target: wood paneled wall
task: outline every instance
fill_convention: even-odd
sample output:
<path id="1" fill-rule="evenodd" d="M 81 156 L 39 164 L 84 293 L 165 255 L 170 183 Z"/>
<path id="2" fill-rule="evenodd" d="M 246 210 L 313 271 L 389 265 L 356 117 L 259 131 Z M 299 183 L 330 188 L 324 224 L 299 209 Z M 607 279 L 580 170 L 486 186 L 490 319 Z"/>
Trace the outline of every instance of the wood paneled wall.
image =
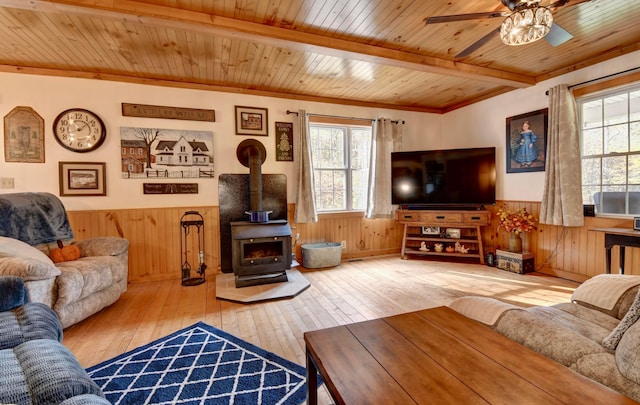
<path id="1" fill-rule="evenodd" d="M 202 207 L 158 208 L 85 211 L 72 211 L 68 213 L 77 240 L 100 236 L 121 236 L 130 240 L 129 261 L 129 282 L 135 282 L 174 279 L 180 279 L 183 259 L 180 246 L 183 235 L 179 221 L 186 211 L 198 211 L 204 218 L 204 232 L 207 274 L 211 275 L 220 271 L 219 212 L 217 206 Z M 604 234 L 588 229 L 598 227 L 632 227 L 632 219 L 600 218 L 585 218 L 585 226 L 577 228 L 570 228 L 542 225 L 531 235 L 531 248 L 535 255 L 536 270 L 580 282 L 605 271 Z M 310 224 L 296 224 L 293 220 L 294 206 L 290 203 L 288 210 L 294 238 L 299 234 L 294 251 L 297 257 L 301 258 L 301 245 L 305 243 L 345 241 L 346 245 L 342 256 L 342 260 L 388 254 L 399 253 L 402 239 L 402 227 L 392 219 L 368 220 L 362 214 L 348 213 L 322 214 L 318 223 Z M 488 208 L 493 212 L 491 225 L 483 229 L 483 240 L 485 253 L 508 245 L 508 234 L 497 231 L 497 206 Z M 640 274 L 640 249 L 627 248 L 626 263 L 626 274 Z M 509 201 L 499 203 L 515 209 L 524 207 L 539 218 L 540 203 Z M 189 249 L 189 262 L 195 267 L 191 248 L 197 246 L 195 233 L 191 232 L 186 244 Z M 618 249 L 614 248 L 612 268 L 617 268 Z"/>
<path id="2" fill-rule="evenodd" d="M 538 229 L 530 235 L 531 250 L 535 255 L 535 266 L 537 271 L 580 282 L 596 275 L 605 273 L 605 260 L 604 233 L 590 230 L 594 228 L 615 227 L 632 228 L 632 219 L 628 218 L 594 217 L 586 217 L 584 227 L 563 227 L 538 224 Z M 540 211 L 540 203 L 534 202 L 502 201 L 495 206 L 489 208 L 493 213 L 491 226 L 483 228 L 483 239 L 485 252 L 493 251 L 497 248 L 507 249 L 508 243 L 508 234 L 503 231 L 497 232 L 499 222 L 496 213 L 500 205 L 504 205 L 513 211 L 524 207 L 538 219 Z M 625 274 L 640 274 L 640 249 L 626 247 L 625 268 Z M 616 272 L 619 264 L 619 248 L 613 248 L 612 272 Z"/>
<path id="3" fill-rule="evenodd" d="M 220 265 L 219 230 L 219 213 L 217 207 L 183 207 L 179 208 L 154 208 L 111 210 L 77 211 L 68 213 L 71 224 L 77 240 L 100 236 L 120 236 L 129 240 L 129 282 L 149 281 L 181 278 L 181 270 L 184 259 L 181 255 L 181 246 L 182 230 L 180 224 L 181 218 L 186 211 L 198 211 L 204 218 L 204 237 L 207 268 L 207 274 L 212 274 L 218 271 Z M 190 249 L 197 245 L 195 232 L 190 232 L 186 245 Z M 189 261 L 193 269 L 197 264 L 192 257 L 194 252 L 190 252 Z"/>
<path id="4" fill-rule="evenodd" d="M 181 217 L 187 211 L 198 211 L 204 218 L 205 251 L 208 275 L 220 272 L 219 210 L 217 206 L 203 207 L 155 208 L 114 210 L 70 211 L 68 215 L 77 240 L 100 236 L 120 236 L 128 239 L 130 243 L 129 254 L 129 282 L 151 281 L 180 278 L 182 265 L 184 259 L 181 255 L 181 240 L 183 233 L 180 224 Z M 402 227 L 398 226 L 393 219 L 377 220 L 365 220 L 362 214 L 339 214 L 323 215 L 319 223 L 313 224 L 297 224 L 293 222 L 294 206 L 289 204 L 288 211 L 294 237 L 300 235 L 295 247 L 296 257 L 301 258 L 301 245 L 305 243 L 346 241 L 346 248 L 343 252 L 343 259 L 399 253 L 401 244 Z M 191 251 L 191 247 L 198 246 L 195 242 L 196 234 L 191 232 L 186 243 L 188 259 L 193 269 L 196 252 Z"/>

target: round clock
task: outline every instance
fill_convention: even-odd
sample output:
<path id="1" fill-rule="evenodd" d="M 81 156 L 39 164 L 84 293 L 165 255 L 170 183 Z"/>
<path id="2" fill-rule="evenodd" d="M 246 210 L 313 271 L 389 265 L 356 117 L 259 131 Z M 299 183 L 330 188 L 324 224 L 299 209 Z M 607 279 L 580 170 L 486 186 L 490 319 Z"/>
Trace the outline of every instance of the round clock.
<path id="1" fill-rule="evenodd" d="M 97 149 L 104 141 L 106 137 L 106 129 L 102 120 L 94 113 L 85 109 L 73 108 L 64 111 L 57 116 L 53 124 L 53 131 L 56 139 L 60 145 L 69 150 L 76 152 L 88 152 Z"/>

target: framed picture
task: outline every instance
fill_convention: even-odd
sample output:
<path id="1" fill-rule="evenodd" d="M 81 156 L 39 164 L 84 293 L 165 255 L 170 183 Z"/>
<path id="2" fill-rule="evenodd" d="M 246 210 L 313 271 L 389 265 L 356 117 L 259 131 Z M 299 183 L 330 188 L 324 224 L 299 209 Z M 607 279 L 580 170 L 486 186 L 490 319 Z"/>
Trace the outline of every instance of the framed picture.
<path id="1" fill-rule="evenodd" d="M 59 162 L 59 180 L 60 196 L 106 196 L 106 183 L 105 162 Z"/>
<path id="2" fill-rule="evenodd" d="M 169 179 L 206 178 L 213 179 L 215 172 L 214 167 L 213 132 L 179 129 L 154 128 L 150 127 L 128 127 L 120 126 L 121 154 L 121 178 L 126 179 L 136 179 L 165 178 Z"/>
<path id="3" fill-rule="evenodd" d="M 44 120 L 36 111 L 29 107 L 17 106 L 4 117 L 4 150 L 6 162 L 45 163 L 44 135 Z"/>
<path id="4" fill-rule="evenodd" d="M 546 151 L 548 124 L 548 108 L 506 118 L 506 138 L 507 162 L 506 169 L 507 173 L 529 172 L 544 171 L 546 160 Z"/>
<path id="5" fill-rule="evenodd" d="M 422 229 L 422 234 L 425 235 L 440 235 L 440 227 L 435 227 L 423 226 Z"/>
<path id="6" fill-rule="evenodd" d="M 276 161 L 293 161 L 293 123 L 285 122 L 275 122 L 276 138 L 275 136 L 276 148 Z"/>
<path id="7" fill-rule="evenodd" d="M 446 231 L 446 236 L 449 238 L 461 239 L 461 230 L 458 228 L 447 228 Z"/>
<path id="8" fill-rule="evenodd" d="M 268 136 L 268 110 L 265 108 L 260 108 L 240 106 L 235 106 L 236 135 Z"/>

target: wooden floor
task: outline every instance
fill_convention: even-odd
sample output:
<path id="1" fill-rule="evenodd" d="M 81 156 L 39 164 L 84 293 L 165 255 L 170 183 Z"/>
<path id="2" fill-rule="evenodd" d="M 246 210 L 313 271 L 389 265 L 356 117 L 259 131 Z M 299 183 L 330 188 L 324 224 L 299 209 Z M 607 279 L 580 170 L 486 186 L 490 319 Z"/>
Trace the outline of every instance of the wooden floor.
<path id="1" fill-rule="evenodd" d="M 75 354 L 84 367 L 93 365 L 200 321 L 217 327 L 304 366 L 305 360 L 303 332 L 445 305 L 460 296 L 473 295 L 492 296 L 521 306 L 546 305 L 568 301 L 578 283 L 538 274 L 520 275 L 477 264 L 466 264 L 416 260 L 402 260 L 396 255 L 342 263 L 339 267 L 314 270 L 299 268 L 312 286 L 294 298 L 251 304 L 240 304 L 216 299 L 215 280 L 211 279 L 199 286 L 182 287 L 179 280 L 129 284 L 128 290 L 116 303 L 82 322 L 64 330 L 63 343 Z M 325 392 L 320 392 L 320 403 L 332 403 Z"/>

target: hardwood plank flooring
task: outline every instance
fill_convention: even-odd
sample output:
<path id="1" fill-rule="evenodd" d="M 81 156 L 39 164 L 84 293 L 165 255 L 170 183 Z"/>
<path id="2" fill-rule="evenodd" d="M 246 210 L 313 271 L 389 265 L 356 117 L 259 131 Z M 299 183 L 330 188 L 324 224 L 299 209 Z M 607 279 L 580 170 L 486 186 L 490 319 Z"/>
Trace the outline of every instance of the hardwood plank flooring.
<path id="1" fill-rule="evenodd" d="M 65 329 L 63 342 L 77 357 L 85 368 L 140 346 L 199 321 L 217 327 L 299 364 L 305 365 L 304 332 L 446 305 L 455 298 L 468 295 L 492 296 L 521 306 L 546 305 L 568 301 L 578 283 L 536 273 L 520 275 L 481 265 L 418 260 L 402 260 L 396 255 L 392 255 L 345 262 L 335 268 L 319 269 L 299 269 L 312 285 L 295 298 L 248 304 L 243 304 L 215 299 L 215 281 L 212 276 L 201 286 L 183 287 L 178 279 L 130 284 L 126 293 L 114 304 L 80 323 Z M 327 393 L 321 390 L 318 403 L 327 404 L 332 402 Z"/>

